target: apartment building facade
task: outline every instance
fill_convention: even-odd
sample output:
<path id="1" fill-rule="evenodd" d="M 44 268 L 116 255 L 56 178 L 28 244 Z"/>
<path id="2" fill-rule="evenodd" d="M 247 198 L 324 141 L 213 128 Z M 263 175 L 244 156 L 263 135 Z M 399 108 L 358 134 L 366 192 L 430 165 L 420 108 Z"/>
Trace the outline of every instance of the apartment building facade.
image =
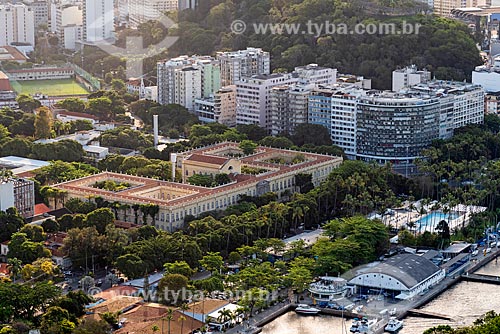
<path id="1" fill-rule="evenodd" d="M 221 70 L 221 82 L 222 86 L 234 85 L 237 82 L 243 78 L 261 75 L 268 75 L 271 73 L 270 60 L 270 53 L 258 48 L 247 48 L 246 50 L 242 50 L 231 52 L 218 52 L 216 56 L 217 60 L 220 62 Z"/>
<path id="2" fill-rule="evenodd" d="M 157 70 L 158 80 L 158 99 L 160 104 L 171 104 L 176 103 L 181 105 L 194 112 L 196 99 L 208 98 L 213 97 L 214 93 L 220 89 L 220 67 L 218 63 L 214 58 L 206 56 L 199 57 L 197 56 L 190 57 L 186 56 L 182 56 L 165 61 L 158 62 Z"/>
<path id="3" fill-rule="evenodd" d="M 271 91 L 270 99 L 271 103 L 270 118 L 270 133 L 273 135 L 277 135 L 285 133 L 292 134 L 297 126 L 308 122 L 308 106 L 309 96 L 314 87 L 312 84 L 294 84 L 294 85 L 274 87 Z"/>
<path id="4" fill-rule="evenodd" d="M 425 83 L 431 80 L 431 72 L 424 70 L 418 70 L 417 65 L 413 65 L 400 69 L 399 69 L 392 72 L 392 92 L 398 92 L 404 88 L 408 88 L 417 85 L 421 83 Z"/>
<path id="5" fill-rule="evenodd" d="M 4 211 L 11 207 L 15 207 L 21 216 L 25 217 L 25 218 L 34 216 L 35 201 L 34 182 L 30 180 L 21 178 L 7 178 L 3 177 L 0 181 L 0 211 Z"/>
<path id="6" fill-rule="evenodd" d="M 114 4 L 113 0 L 83 0 L 83 38 L 85 42 L 91 43 L 95 43 L 112 40 L 114 37 Z"/>
<path id="7" fill-rule="evenodd" d="M 35 14 L 32 8 L 22 3 L 6 3 L 4 4 L 0 4 L 0 28 L 0 45 L 10 45 L 14 43 L 27 43 L 33 46 L 35 45 Z"/>
<path id="8" fill-rule="evenodd" d="M 269 129 L 271 125 L 271 98 L 270 100 L 271 92 L 274 87 L 298 83 L 298 78 L 290 73 L 282 74 L 275 73 L 268 75 L 258 75 L 251 77 L 245 77 L 236 83 L 236 98 L 237 102 L 236 117 L 237 124 L 254 124 L 264 128 Z"/>
<path id="9" fill-rule="evenodd" d="M 440 103 L 437 97 L 416 96 L 402 95 L 387 92 L 370 94 L 360 98 L 357 110 L 357 127 L 356 131 L 357 149 L 356 158 L 367 161 L 375 161 L 379 164 L 405 162 L 411 162 L 420 156 L 422 150 L 430 146 L 433 140 L 439 138 Z"/>

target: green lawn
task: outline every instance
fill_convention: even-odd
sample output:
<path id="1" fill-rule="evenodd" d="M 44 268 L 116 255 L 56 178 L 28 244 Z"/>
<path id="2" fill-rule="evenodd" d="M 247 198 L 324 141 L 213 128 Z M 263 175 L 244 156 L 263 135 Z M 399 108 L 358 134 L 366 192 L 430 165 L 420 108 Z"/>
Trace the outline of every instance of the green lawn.
<path id="1" fill-rule="evenodd" d="M 63 79 L 59 80 L 45 80 L 23 81 L 11 81 L 13 88 L 17 93 L 22 94 L 32 94 L 41 93 L 45 95 L 51 96 L 74 95 L 80 95 L 89 93 L 85 88 L 72 79 Z"/>

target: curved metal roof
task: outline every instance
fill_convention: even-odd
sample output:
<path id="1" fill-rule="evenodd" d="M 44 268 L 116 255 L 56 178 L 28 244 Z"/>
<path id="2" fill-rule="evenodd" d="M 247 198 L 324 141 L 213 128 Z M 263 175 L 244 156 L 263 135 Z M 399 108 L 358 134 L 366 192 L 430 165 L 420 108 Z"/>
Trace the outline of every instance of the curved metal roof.
<path id="1" fill-rule="evenodd" d="M 433 275 L 441 269 L 424 257 L 412 254 L 400 254 L 402 255 L 397 255 L 375 265 L 369 265 L 361 267 L 357 272 L 357 276 L 369 274 L 384 274 L 393 277 L 410 289 Z"/>

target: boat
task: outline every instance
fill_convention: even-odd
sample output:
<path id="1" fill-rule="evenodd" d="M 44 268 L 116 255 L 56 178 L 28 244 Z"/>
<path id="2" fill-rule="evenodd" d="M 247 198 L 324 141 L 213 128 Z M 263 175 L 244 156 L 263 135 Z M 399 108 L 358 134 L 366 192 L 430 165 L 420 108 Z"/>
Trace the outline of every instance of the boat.
<path id="1" fill-rule="evenodd" d="M 395 317 L 391 317 L 388 322 L 384 329 L 385 331 L 393 333 L 398 331 L 403 327 L 404 323 L 402 320 L 399 320 Z"/>
<path id="2" fill-rule="evenodd" d="M 296 307 L 295 312 L 299 314 L 315 315 L 319 313 L 320 311 L 319 309 L 309 306 L 311 305 L 304 304 L 300 304 Z"/>
<path id="3" fill-rule="evenodd" d="M 355 333 L 368 333 L 378 321 L 377 319 L 370 319 L 370 320 L 364 317 L 364 318 L 360 319 L 358 318 L 354 318 L 352 324 L 350 328 L 350 332 Z"/>
<path id="4" fill-rule="evenodd" d="M 347 281 L 344 279 L 339 277 L 323 276 L 319 278 L 319 280 L 310 284 L 308 289 L 316 303 L 323 302 L 330 302 L 334 301 L 336 297 L 340 298 L 342 294 L 346 292 L 347 288 Z"/>

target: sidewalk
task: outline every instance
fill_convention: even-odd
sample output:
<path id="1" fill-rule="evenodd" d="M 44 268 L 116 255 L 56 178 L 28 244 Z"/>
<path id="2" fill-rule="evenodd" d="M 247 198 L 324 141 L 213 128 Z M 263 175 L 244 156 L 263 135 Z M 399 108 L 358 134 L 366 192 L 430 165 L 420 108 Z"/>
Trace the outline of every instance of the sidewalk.
<path id="1" fill-rule="evenodd" d="M 225 331 L 225 333 L 232 334 L 240 334 L 255 333 L 260 332 L 259 327 L 268 322 L 274 319 L 287 312 L 291 305 L 288 301 L 279 303 L 257 314 L 252 316 L 249 320 L 244 321 L 243 323 L 236 326 Z"/>

